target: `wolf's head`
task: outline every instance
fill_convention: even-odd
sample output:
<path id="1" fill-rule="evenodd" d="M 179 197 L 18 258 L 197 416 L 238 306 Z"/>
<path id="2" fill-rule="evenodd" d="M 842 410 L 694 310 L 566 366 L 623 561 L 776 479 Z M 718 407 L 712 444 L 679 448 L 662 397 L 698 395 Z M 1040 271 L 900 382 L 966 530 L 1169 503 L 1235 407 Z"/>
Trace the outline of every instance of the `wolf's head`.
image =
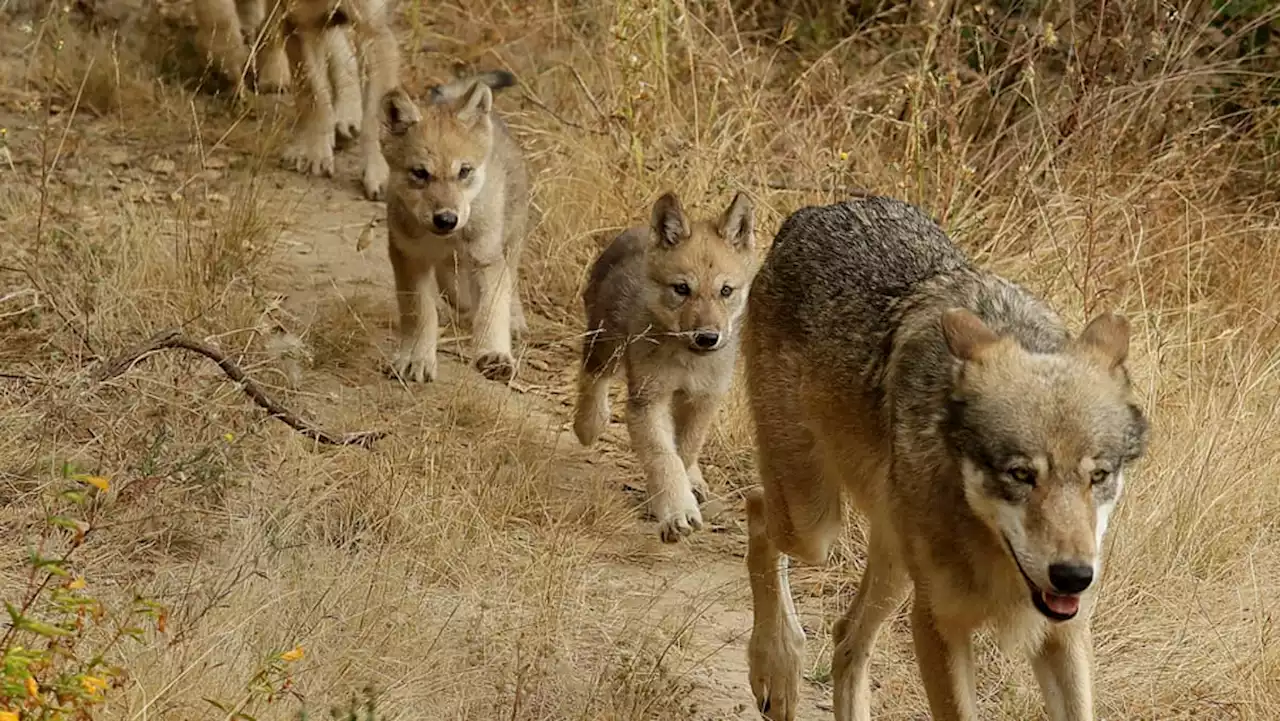
<path id="1" fill-rule="evenodd" d="M 645 297 L 648 313 L 658 333 L 683 338 L 693 352 L 706 353 L 716 351 L 728 343 L 746 303 L 751 274 L 754 227 L 752 203 L 740 192 L 716 221 L 691 222 L 674 193 L 668 192 L 658 199 L 652 210 L 650 233 L 651 245 L 646 255 L 648 276 Z"/>
<path id="2" fill-rule="evenodd" d="M 429 103 L 420 109 L 403 88 L 391 89 L 382 100 L 382 117 L 389 136 L 383 151 L 391 172 L 388 187 L 388 205 L 410 214 L 418 226 L 440 236 L 447 236 L 466 227 L 471 215 L 473 202 L 484 186 L 494 139 L 492 114 L 493 88 L 505 87 L 515 80 L 509 73 L 489 73 L 429 89 Z"/>
<path id="3" fill-rule="evenodd" d="M 951 309 L 942 314 L 941 324 L 948 349 L 957 361 L 954 389 L 943 428 L 961 471 L 967 503 L 997 536 L 1029 588 L 1033 605 L 1052 620 L 1068 620 L 1078 613 L 1081 595 L 1092 585 L 1101 568 L 1101 547 L 1110 514 L 1122 490 L 1124 467 L 1146 451 L 1147 421 L 1132 399 L 1125 367 L 1129 337 L 1128 321 L 1115 314 L 1100 314 L 1059 353 L 1030 353 L 1011 337 L 999 337 L 969 310 Z"/>

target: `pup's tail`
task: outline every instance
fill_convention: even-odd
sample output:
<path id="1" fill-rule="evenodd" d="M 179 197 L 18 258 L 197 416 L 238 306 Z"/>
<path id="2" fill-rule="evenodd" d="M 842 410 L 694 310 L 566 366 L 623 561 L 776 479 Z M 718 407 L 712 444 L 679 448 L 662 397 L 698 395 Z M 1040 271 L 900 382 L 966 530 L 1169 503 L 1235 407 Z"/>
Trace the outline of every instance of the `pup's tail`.
<path id="1" fill-rule="evenodd" d="M 495 91 L 516 85 L 517 80 L 514 74 L 504 69 L 483 72 L 469 77 L 461 78 L 429 88 L 427 92 L 428 100 L 432 103 L 449 102 L 460 98 L 467 93 L 474 84 L 483 83 Z"/>

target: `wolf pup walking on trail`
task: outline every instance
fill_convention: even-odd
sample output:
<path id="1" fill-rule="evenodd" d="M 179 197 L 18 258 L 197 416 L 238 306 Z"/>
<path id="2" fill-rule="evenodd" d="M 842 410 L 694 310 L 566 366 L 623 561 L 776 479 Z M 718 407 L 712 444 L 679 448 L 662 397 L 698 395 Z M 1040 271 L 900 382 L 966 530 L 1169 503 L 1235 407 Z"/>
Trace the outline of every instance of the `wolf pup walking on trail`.
<path id="1" fill-rule="evenodd" d="M 525 331 L 525 321 L 518 293 L 518 270 L 530 200 L 528 175 L 520 148 L 499 116 L 492 112 L 492 91 L 516 84 L 514 76 L 506 71 L 494 71 L 429 89 L 428 104 L 420 109 L 402 88 L 393 89 L 380 103 L 390 136 L 385 155 L 391 169 L 387 203 L 389 254 L 394 273 L 400 317 L 400 347 L 392 362 L 393 373 L 413 382 L 435 380 L 439 332 L 438 299 L 441 289 L 462 318 L 470 320 L 475 348 L 474 366 L 487 378 L 508 383 L 515 375 L 511 334 Z"/>
<path id="2" fill-rule="evenodd" d="M 690 222 L 675 194 L 666 193 L 653 205 L 650 228 L 633 228 L 619 235 L 594 261 L 583 297 L 588 326 L 579 378 L 575 431 L 582 445 L 592 445 L 609 421 L 608 387 L 611 378 L 625 366 L 628 386 L 627 421 L 632 446 L 646 471 L 649 509 L 658 521 L 661 539 L 671 543 L 702 526 L 698 502 L 706 498 L 707 489 L 697 458 L 722 398 L 731 385 L 739 340 L 740 317 L 746 304 L 753 263 L 754 226 L 752 202 L 740 192 L 716 221 Z"/>
<path id="3" fill-rule="evenodd" d="M 841 499 L 847 492 L 868 520 L 866 567 L 854 603 L 834 628 L 832 669 L 836 720 L 867 721 L 870 717 L 869 661 L 878 630 L 914 587 L 910 618 L 917 658 L 934 721 L 978 720 L 970 635 L 981 626 L 993 627 L 1005 645 L 1029 654 L 1052 721 L 1092 721 L 1090 618 L 1108 519 L 1122 490 L 1124 468 L 1146 450 L 1147 422 L 1132 397 L 1126 370 L 1129 326 L 1121 316 L 1100 313 L 1073 339 L 1053 312 L 1024 289 L 973 267 L 936 224 L 908 203 L 874 197 L 830 206 L 803 208 L 784 222 L 753 285 L 744 332 L 746 374 L 763 487 L 748 494 L 749 557 L 754 623 L 748 649 L 751 684 L 758 706 L 770 720 L 791 720 L 796 714 L 804 637 L 787 584 L 787 555 L 820 565 L 842 526 Z"/>
<path id="4" fill-rule="evenodd" d="M 388 168 L 381 151 L 378 124 L 380 98 L 398 82 L 400 53 L 390 22 L 395 0 L 280 0 L 268 3 L 263 0 L 195 0 L 199 44 L 222 73 L 232 78 L 238 95 L 244 92 L 241 76 L 249 54 L 242 37 L 246 29 L 253 37 L 261 33 L 263 66 L 260 78 L 262 89 L 278 88 L 285 83 L 285 67 L 281 64 L 280 47 L 284 47 L 292 77 L 298 121 L 297 137 L 284 152 L 284 164 L 306 174 L 330 176 L 334 171 L 334 137 L 348 140 L 360 135 L 364 192 L 369 199 L 381 199 L 386 189 Z M 353 52 L 345 31 L 348 27 L 359 42 L 359 53 Z M 363 101 L 357 91 L 361 73 L 365 77 Z"/>

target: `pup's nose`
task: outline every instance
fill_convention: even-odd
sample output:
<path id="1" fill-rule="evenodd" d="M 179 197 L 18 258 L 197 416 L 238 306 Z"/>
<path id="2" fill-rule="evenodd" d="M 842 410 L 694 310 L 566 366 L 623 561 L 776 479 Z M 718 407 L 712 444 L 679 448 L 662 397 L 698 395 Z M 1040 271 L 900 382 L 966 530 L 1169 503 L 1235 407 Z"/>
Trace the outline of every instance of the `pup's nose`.
<path id="1" fill-rule="evenodd" d="M 1067 563 L 1056 563 L 1049 566 L 1049 579 L 1056 591 L 1066 594 L 1079 594 L 1089 587 L 1093 579 L 1093 567 L 1087 564 Z"/>
<path id="2" fill-rule="evenodd" d="M 715 348 L 719 341 L 720 336 L 717 332 L 711 331 L 697 331 L 694 336 L 694 343 L 697 348 L 705 350 L 709 350 Z"/>
<path id="3" fill-rule="evenodd" d="M 443 211 L 436 213 L 433 217 L 433 224 L 438 230 L 445 231 L 451 231 L 457 227 L 458 219 L 456 213 L 449 211 Z"/>

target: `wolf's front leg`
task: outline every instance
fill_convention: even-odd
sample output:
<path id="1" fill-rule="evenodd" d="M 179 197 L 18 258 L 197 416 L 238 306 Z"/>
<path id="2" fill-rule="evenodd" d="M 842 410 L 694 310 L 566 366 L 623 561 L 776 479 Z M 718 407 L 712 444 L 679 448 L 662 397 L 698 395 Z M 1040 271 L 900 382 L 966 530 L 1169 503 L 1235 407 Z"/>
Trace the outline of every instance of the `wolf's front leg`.
<path id="1" fill-rule="evenodd" d="M 702 527 L 702 517 L 683 462 L 676 447 L 672 400 L 670 394 L 655 396 L 633 393 L 627 403 L 627 424 L 633 450 L 639 458 L 646 473 L 646 489 L 650 511 L 658 520 L 660 537 L 665 542 L 674 542 Z"/>
<path id="2" fill-rule="evenodd" d="M 475 271 L 478 280 L 479 292 L 473 312 L 473 341 L 475 349 L 474 366 L 488 379 L 505 383 L 511 381 L 515 374 L 515 366 L 511 346 L 511 300 L 513 276 L 504 258 L 500 257 L 484 265 L 477 264 Z"/>
<path id="3" fill-rule="evenodd" d="M 394 273 L 399 314 L 399 347 L 393 359 L 391 370 L 398 377 L 413 382 L 429 382 L 435 380 L 437 371 L 437 348 L 439 333 L 437 301 L 438 290 L 434 265 L 409 257 L 398 251 L 393 243 L 389 250 Z"/>
<path id="4" fill-rule="evenodd" d="M 1032 664 L 1044 698 L 1049 721 L 1090 721 L 1094 718 L 1089 656 L 1091 636 L 1087 618 L 1077 618 L 1052 631 L 1041 649 L 1032 659 Z"/>

